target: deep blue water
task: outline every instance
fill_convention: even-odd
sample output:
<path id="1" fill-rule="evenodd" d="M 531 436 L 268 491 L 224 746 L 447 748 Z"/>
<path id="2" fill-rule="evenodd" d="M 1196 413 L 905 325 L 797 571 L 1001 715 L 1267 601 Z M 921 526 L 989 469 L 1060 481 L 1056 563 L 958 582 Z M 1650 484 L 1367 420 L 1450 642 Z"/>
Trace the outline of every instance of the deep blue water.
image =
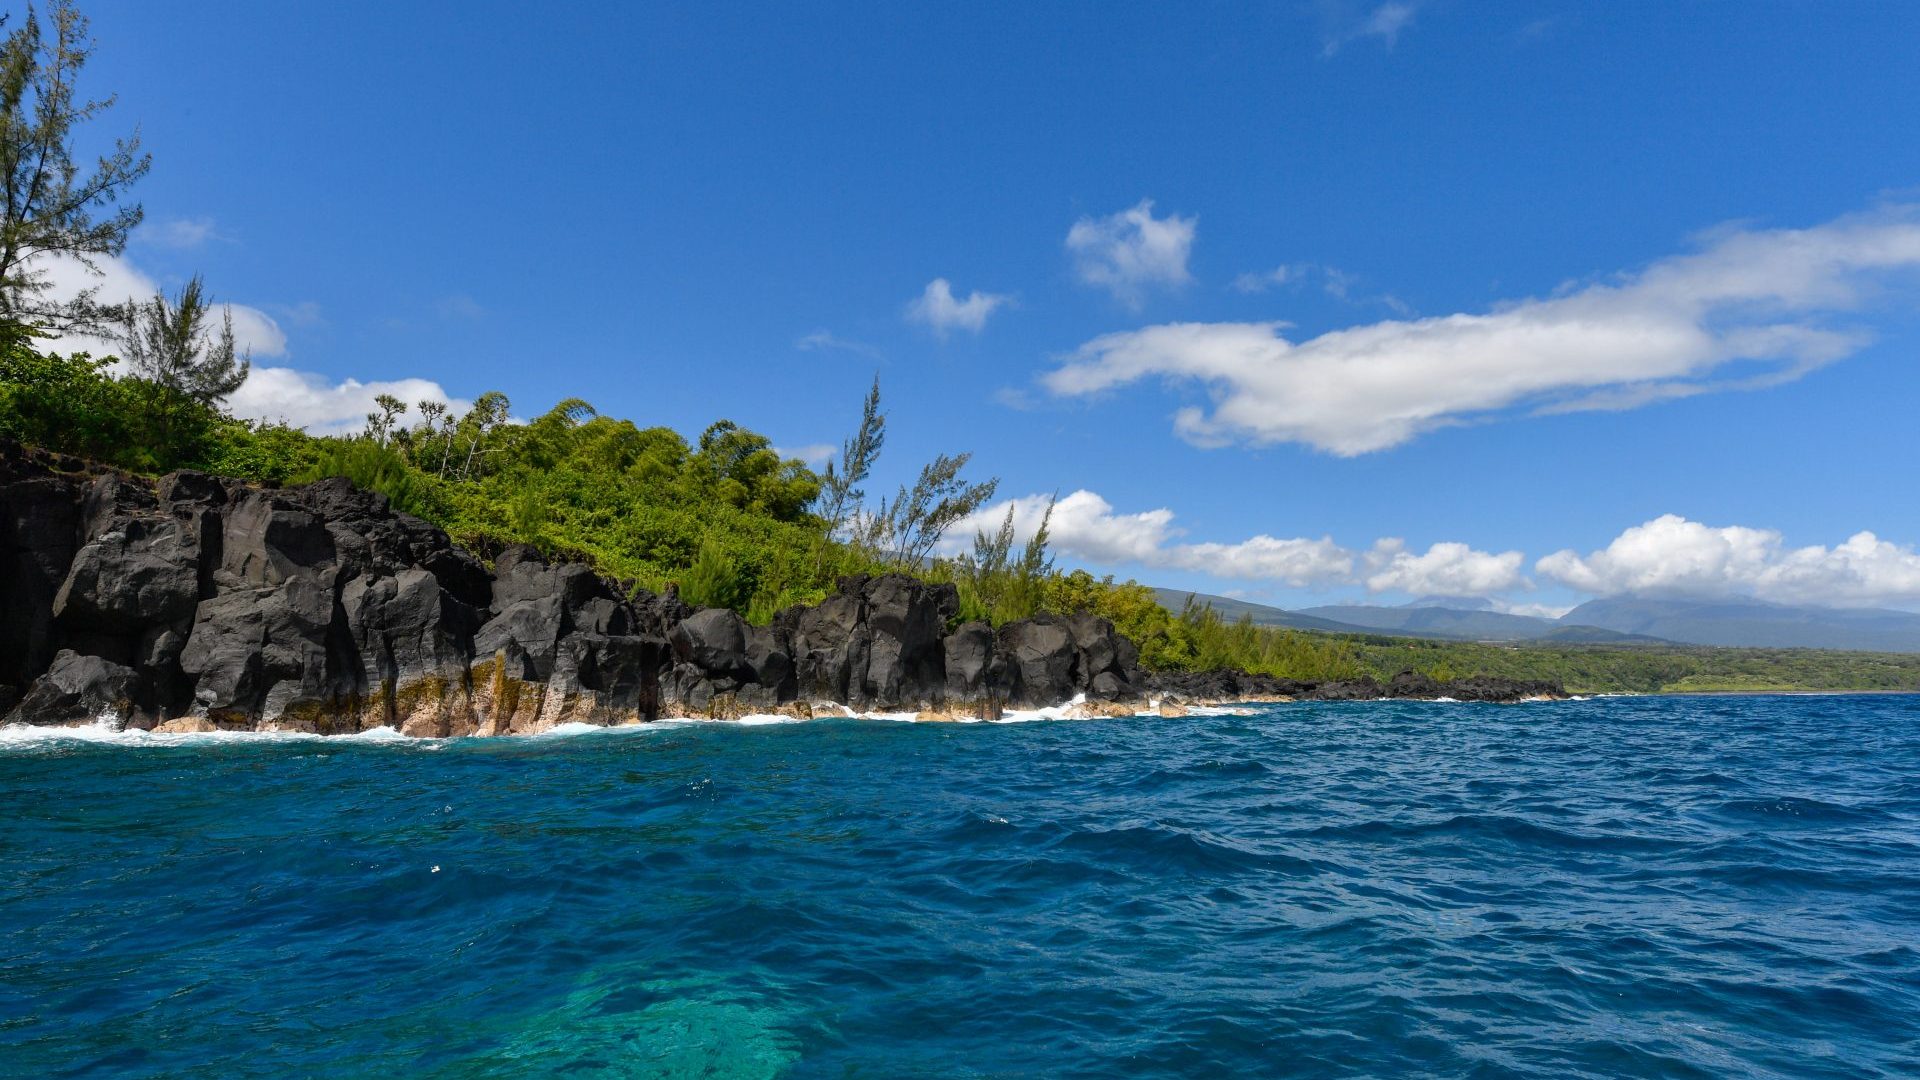
<path id="1" fill-rule="evenodd" d="M 960 725 L 833 720 L 779 726 L 681 725 L 532 739 L 426 743 L 198 738 L 164 746 L 0 737 L 0 1072 L 8 1076 L 1403 1076 L 1887 1076 L 1920 1074 L 1920 697 L 1728 698 L 1485 705 L 1387 703 L 1266 706 L 1249 716 Z"/>

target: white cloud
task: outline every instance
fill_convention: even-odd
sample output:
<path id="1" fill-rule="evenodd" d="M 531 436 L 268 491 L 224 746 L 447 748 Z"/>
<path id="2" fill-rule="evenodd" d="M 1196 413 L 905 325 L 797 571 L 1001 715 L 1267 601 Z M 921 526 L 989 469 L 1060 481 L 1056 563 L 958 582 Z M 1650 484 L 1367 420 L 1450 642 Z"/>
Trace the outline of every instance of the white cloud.
<path id="1" fill-rule="evenodd" d="M 1405 592 L 1420 596 L 1483 597 L 1528 585 L 1521 575 L 1524 553 L 1512 551 L 1497 554 L 1476 550 L 1460 542 L 1433 543 L 1425 553 L 1417 555 L 1407 550 L 1403 540 L 1391 538 L 1378 541 L 1366 558 L 1366 585 L 1371 592 Z"/>
<path id="2" fill-rule="evenodd" d="M 1197 218 L 1170 214 L 1162 219 L 1153 217 L 1153 200 L 1143 199 L 1133 207 L 1103 218 L 1083 217 L 1072 226 L 1064 244 L 1073 257 L 1078 276 L 1083 282 L 1108 289 L 1119 301 L 1135 309 L 1141 307 L 1147 290 L 1156 286 L 1180 286 L 1191 280 L 1187 265 L 1195 235 Z"/>
<path id="3" fill-rule="evenodd" d="M 836 336 L 822 327 L 795 340 L 794 347 L 800 351 L 845 351 L 877 360 L 883 358 L 882 350 L 872 345 Z"/>
<path id="4" fill-rule="evenodd" d="M 1064 397 L 1094 394 L 1152 376 L 1201 383 L 1213 399 L 1211 411 L 1190 405 L 1175 412 L 1175 430 L 1197 445 L 1304 443 L 1345 457 L 1390 448 L 1434 430 L 1523 408 L 1542 413 L 1626 408 L 1718 390 L 1751 389 L 1788 382 L 1864 347 L 1865 334 L 1824 325 L 1821 317 L 1867 304 L 1889 272 L 1920 266 L 1920 207 L 1896 206 L 1799 230 L 1722 230 L 1697 253 L 1667 258 L 1617 281 L 1569 288 L 1552 297 L 1503 304 L 1486 313 L 1386 321 L 1334 331 L 1297 343 L 1287 340 L 1285 322 L 1168 324 L 1094 338 L 1041 379 L 1049 390 Z M 1749 362 L 1742 374 L 1725 371 L 1737 362 Z"/>
<path id="5" fill-rule="evenodd" d="M 1502 613 L 1548 619 L 1558 619 L 1576 606 L 1571 604 L 1527 603 L 1516 603 L 1493 597 L 1490 601 L 1492 610 Z"/>
<path id="6" fill-rule="evenodd" d="M 1440 541 L 1417 553 L 1398 538 L 1385 538 L 1358 552 L 1327 538 L 1281 538 L 1263 534 L 1235 543 L 1187 541 L 1170 508 L 1121 513 L 1099 494 L 1082 489 L 1058 499 L 1049 526 L 1052 549 L 1091 564 L 1188 571 L 1217 579 L 1260 582 L 1302 589 L 1362 586 L 1370 593 L 1487 599 L 1493 611 L 1552 618 L 1563 615 L 1573 605 L 1518 601 L 1502 595 L 1535 589 L 1523 572 L 1525 557 L 1520 551 L 1488 552 L 1457 542 Z M 1707 597 L 1743 596 L 1784 603 L 1836 606 L 1908 605 L 1920 603 L 1920 553 L 1861 531 L 1837 546 L 1786 547 L 1777 531 L 1740 527 L 1711 527 L 1670 514 L 1624 531 L 1607 548 L 1582 556 L 1568 549 L 1538 560 L 1537 572 L 1576 592 L 1594 595 L 1638 594 Z M 994 533 L 1012 508 L 1017 538 L 1022 542 L 1037 529 L 1049 497 L 1038 494 L 1002 501 L 956 524 L 941 547 L 947 555 L 968 550 L 976 531 Z"/>
<path id="7" fill-rule="evenodd" d="M 1050 544 L 1057 551 L 1103 565 L 1126 564 L 1190 571 L 1218 578 L 1278 583 L 1297 588 L 1365 584 L 1372 592 L 1405 591 L 1423 594 L 1480 595 L 1526 584 L 1519 574 L 1521 553 L 1489 554 L 1455 543 L 1437 543 L 1423 556 L 1407 552 L 1401 540 L 1382 540 L 1364 558 L 1329 538 L 1281 538 L 1263 534 L 1238 542 L 1179 542 L 1184 531 L 1174 526 L 1175 514 L 1167 508 L 1119 514 L 1105 498 L 1083 488 L 1057 500 L 1049 526 Z M 1035 532 L 1047 505 L 1048 496 L 1031 495 L 994 504 L 955 526 L 945 546 L 950 553 L 966 549 L 976 531 L 994 532 L 1013 508 L 1016 535 L 1023 540 Z"/>
<path id="8" fill-rule="evenodd" d="M 1277 538 L 1262 534 L 1234 544 L 1206 543 L 1179 545 L 1169 550 L 1167 565 L 1222 577 L 1277 582 L 1300 588 L 1350 583 L 1355 565 L 1354 555 L 1329 538 Z"/>
<path id="9" fill-rule="evenodd" d="M 1049 522 L 1050 542 L 1054 547 L 1101 563 L 1152 562 L 1172 535 L 1173 511 L 1163 508 L 1134 514 L 1116 515 L 1110 503 L 1096 493 L 1082 489 L 1058 499 Z M 1016 534 L 1023 539 L 1034 534 L 1045 511 L 1050 496 L 1030 495 L 986 507 L 954 527 L 948 535 L 956 550 L 970 544 L 975 531 L 992 533 L 1000 527 L 1010 507 L 1014 510 Z"/>
<path id="10" fill-rule="evenodd" d="M 977 333 L 983 330 L 989 316 L 997 309 L 1010 303 L 1011 296 L 973 291 L 963 300 L 956 298 L 948 279 L 936 278 L 927 285 L 922 295 L 908 304 L 906 314 L 907 320 L 924 323 L 943 337 L 955 328 Z"/>
<path id="11" fill-rule="evenodd" d="M 1569 548 L 1547 556 L 1537 562 L 1537 571 L 1577 590 L 1598 595 L 1628 594 L 1749 597 L 1783 603 L 1847 606 L 1912 603 L 1920 600 L 1920 553 L 1862 530 L 1833 548 L 1818 545 L 1789 549 L 1776 530 L 1736 526 L 1712 527 L 1670 513 L 1624 531 L 1603 549 L 1582 556 Z"/>
<path id="12" fill-rule="evenodd" d="M 1328 36 L 1323 49 L 1324 56 L 1333 56 L 1346 44 L 1367 37 L 1379 37 L 1389 51 L 1393 49 L 1400 33 L 1412 24 L 1418 6 L 1411 0 L 1391 0 L 1380 5 L 1350 25 Z"/>
<path id="13" fill-rule="evenodd" d="M 352 377 L 336 382 L 323 375 L 280 366 L 261 366 L 258 359 L 284 357 L 288 352 L 288 340 L 278 321 L 259 308 L 240 304 L 216 304 L 213 317 L 231 314 L 237 346 L 256 360 L 245 383 L 225 401 L 228 411 L 239 418 L 285 422 L 318 434 L 348 434 L 364 429 L 366 414 L 375 410 L 374 398 L 381 394 L 392 394 L 415 408 L 422 399 L 446 403 L 463 413 L 471 403 L 451 396 L 436 382 L 415 378 L 362 382 Z M 162 286 L 126 258 L 96 258 L 97 275 L 72 259 L 50 260 L 42 264 L 54 298 L 71 298 L 86 289 L 96 289 L 96 299 L 104 303 L 150 299 Z M 115 340 L 79 335 L 53 339 L 63 350 L 88 350 L 98 357 L 113 354 L 120 348 Z M 317 306 L 302 303 L 291 308 L 295 324 L 318 317 Z"/>
<path id="14" fill-rule="evenodd" d="M 150 300 L 162 287 L 122 256 L 93 259 L 97 274 L 75 259 L 65 258 L 38 260 L 36 264 L 49 283 L 48 296 L 68 300 L 91 288 L 97 301 L 105 304 Z M 284 332 L 272 317 L 258 308 L 233 303 L 215 303 L 211 317 L 216 320 L 231 315 L 238 347 L 257 356 L 277 357 L 286 353 L 287 342 Z M 78 334 L 66 334 L 50 339 L 64 349 L 86 350 L 98 357 L 116 353 L 121 346 L 114 339 Z"/>
<path id="15" fill-rule="evenodd" d="M 375 398 L 387 393 L 408 404 L 407 420 L 417 418 L 417 403 L 425 399 L 448 404 L 455 415 L 468 411 L 472 402 L 450 397 L 437 381 L 415 378 L 364 382 L 351 378 L 336 382 L 320 374 L 283 367 L 254 366 L 244 384 L 227 400 L 228 411 L 239 417 L 289 424 L 319 435 L 355 434 L 365 428 L 367 414 L 376 410 Z"/>
<path id="16" fill-rule="evenodd" d="M 838 453 L 839 448 L 830 444 L 808 444 L 795 447 L 772 446 L 773 451 L 784 460 L 797 458 L 812 468 L 821 468 Z"/>

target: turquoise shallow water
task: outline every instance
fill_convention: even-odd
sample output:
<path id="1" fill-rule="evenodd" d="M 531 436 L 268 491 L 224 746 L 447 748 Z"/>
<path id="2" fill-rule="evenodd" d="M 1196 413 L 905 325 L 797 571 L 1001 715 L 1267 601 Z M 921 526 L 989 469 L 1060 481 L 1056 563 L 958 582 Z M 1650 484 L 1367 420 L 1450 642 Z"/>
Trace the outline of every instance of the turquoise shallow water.
<path id="1" fill-rule="evenodd" d="M 1385 1076 L 1887 1076 L 1920 1074 L 1920 697 L 1605 699 L 1511 707 L 1390 702 L 1263 706 L 1252 715 L 969 726 L 838 720 L 776 726 L 682 725 L 531 739 L 434 743 L 186 738 L 169 745 L 0 734 L 0 1073 L 9 1076 Z"/>

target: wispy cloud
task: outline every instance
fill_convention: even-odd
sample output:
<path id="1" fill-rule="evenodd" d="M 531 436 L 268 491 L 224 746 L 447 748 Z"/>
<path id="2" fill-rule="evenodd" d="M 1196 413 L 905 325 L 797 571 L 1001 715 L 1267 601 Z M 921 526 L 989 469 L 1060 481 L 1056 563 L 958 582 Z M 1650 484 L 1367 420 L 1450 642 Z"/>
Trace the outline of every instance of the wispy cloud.
<path id="1" fill-rule="evenodd" d="M 1260 294 L 1277 288 L 1297 288 L 1316 278 L 1320 284 L 1320 290 L 1330 297 L 1355 306 L 1378 306 L 1401 316 L 1412 315 L 1411 307 L 1394 295 L 1362 292 L 1358 288 L 1364 280 L 1361 275 L 1335 267 L 1306 262 L 1282 264 L 1268 271 L 1242 273 L 1231 283 L 1235 291 L 1250 295 Z"/>
<path id="2" fill-rule="evenodd" d="M 1005 407 L 1019 411 L 1032 411 L 1038 404 L 1027 390 L 1014 387 L 999 387 L 992 394 L 993 400 Z"/>
<path id="3" fill-rule="evenodd" d="M 1515 41 L 1524 44 L 1540 41 L 1558 33 L 1561 27 L 1560 19 L 1550 16 L 1533 20 L 1521 26 L 1514 34 Z"/>
<path id="4" fill-rule="evenodd" d="M 1106 335 L 1089 341 L 1040 380 L 1056 396 L 1090 396 L 1152 377 L 1205 386 L 1212 408 L 1187 405 L 1174 413 L 1175 431 L 1197 445 L 1303 443 L 1344 457 L 1388 449 L 1440 428 L 1524 411 L 1534 414 L 1627 408 L 1704 393 L 1779 385 L 1854 353 L 1871 339 L 1861 329 L 1829 325 L 1832 314 L 1860 310 L 1875 299 L 1913 298 L 1919 291 L 1895 272 L 1920 267 L 1920 207 L 1898 205 L 1804 229 L 1723 229 L 1707 237 L 1700 251 L 1668 258 L 1607 282 L 1565 288 L 1549 298 L 1513 301 L 1484 312 L 1385 321 L 1334 331 L 1297 343 L 1284 337 L 1285 322 L 1168 324 Z M 1889 295 L 1881 289 L 1904 280 L 1906 286 Z"/>
<path id="5" fill-rule="evenodd" d="M 435 311 L 441 318 L 452 321 L 473 321 L 483 318 L 487 313 L 485 308 L 471 296 L 463 293 L 454 293 L 441 297 L 435 304 Z"/>
<path id="6" fill-rule="evenodd" d="M 1012 302 L 1009 295 L 973 291 L 964 299 L 957 298 L 947 278 L 937 278 L 930 281 L 921 294 L 906 306 L 906 319 L 924 324 L 943 337 L 954 330 L 964 330 L 976 334 L 983 330 L 990 315 Z"/>
<path id="7" fill-rule="evenodd" d="M 1332 57 L 1348 44 L 1367 38 L 1379 38 L 1388 51 L 1394 48 L 1401 33 L 1412 24 L 1417 13 L 1418 5 L 1410 0 L 1391 0 L 1356 15 L 1349 10 L 1334 9 L 1333 24 L 1323 44 L 1323 56 Z"/>
<path id="8" fill-rule="evenodd" d="M 143 224 L 137 231 L 134 238 L 137 243 L 148 246 L 178 250 L 191 250 L 201 247 L 210 241 L 227 239 L 211 217 L 161 219 Z"/>
<path id="9" fill-rule="evenodd" d="M 830 444 L 808 444 L 794 447 L 772 446 L 772 450 L 783 459 L 798 459 L 812 468 L 820 468 L 832 459 L 840 449 Z"/>
<path id="10" fill-rule="evenodd" d="M 1102 218 L 1083 217 L 1071 227 L 1064 245 L 1073 259 L 1077 276 L 1085 283 L 1109 290 L 1118 301 L 1136 310 L 1143 305 L 1148 290 L 1158 287 L 1178 287 L 1192 280 L 1187 265 L 1195 237 L 1197 218 L 1171 214 L 1156 219 L 1152 199 L 1143 199 L 1133 207 Z"/>
<path id="11" fill-rule="evenodd" d="M 1236 291 L 1250 295 L 1265 292 L 1273 288 L 1299 284 L 1315 269 L 1311 263 L 1292 263 L 1279 266 L 1267 271 L 1242 273 L 1233 281 L 1232 286 Z"/>
<path id="12" fill-rule="evenodd" d="M 794 342 L 795 349 L 802 351 L 842 351 L 877 360 L 884 359 L 884 354 L 878 347 L 862 342 L 838 337 L 822 327 L 798 338 Z"/>
<path id="13" fill-rule="evenodd" d="M 291 304 L 268 303 L 261 306 L 274 314 L 281 323 L 297 327 L 306 328 L 325 325 L 326 321 L 322 308 L 317 302 L 309 300 Z"/>

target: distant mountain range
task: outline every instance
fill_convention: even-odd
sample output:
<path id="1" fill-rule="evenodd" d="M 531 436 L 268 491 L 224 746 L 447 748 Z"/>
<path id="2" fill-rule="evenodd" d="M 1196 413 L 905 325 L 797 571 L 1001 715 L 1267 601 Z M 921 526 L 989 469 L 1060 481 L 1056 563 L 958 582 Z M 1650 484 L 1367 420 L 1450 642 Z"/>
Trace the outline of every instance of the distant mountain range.
<path id="1" fill-rule="evenodd" d="M 1561 623 L 1582 623 L 1694 644 L 1767 647 L 1801 647 L 1920 653 L 1920 614 L 1882 609 L 1836 609 L 1765 604 L 1752 601 L 1698 601 L 1619 597 L 1589 601 L 1567 613 Z"/>
<path id="2" fill-rule="evenodd" d="M 1588 601 L 1556 619 L 1496 612 L 1480 599 L 1426 598 L 1405 606 L 1331 605 L 1293 611 L 1222 597 L 1156 588 L 1160 603 L 1177 613 L 1191 594 L 1201 603 L 1209 603 L 1228 621 L 1250 615 L 1256 624 L 1311 630 L 1482 641 L 1527 641 L 1565 643 L 1673 643 L 1741 647 L 1790 647 L 1920 653 L 1920 614 L 1878 609 L 1835 609 L 1778 605 L 1748 600 L 1697 600 L 1618 597 Z"/>

